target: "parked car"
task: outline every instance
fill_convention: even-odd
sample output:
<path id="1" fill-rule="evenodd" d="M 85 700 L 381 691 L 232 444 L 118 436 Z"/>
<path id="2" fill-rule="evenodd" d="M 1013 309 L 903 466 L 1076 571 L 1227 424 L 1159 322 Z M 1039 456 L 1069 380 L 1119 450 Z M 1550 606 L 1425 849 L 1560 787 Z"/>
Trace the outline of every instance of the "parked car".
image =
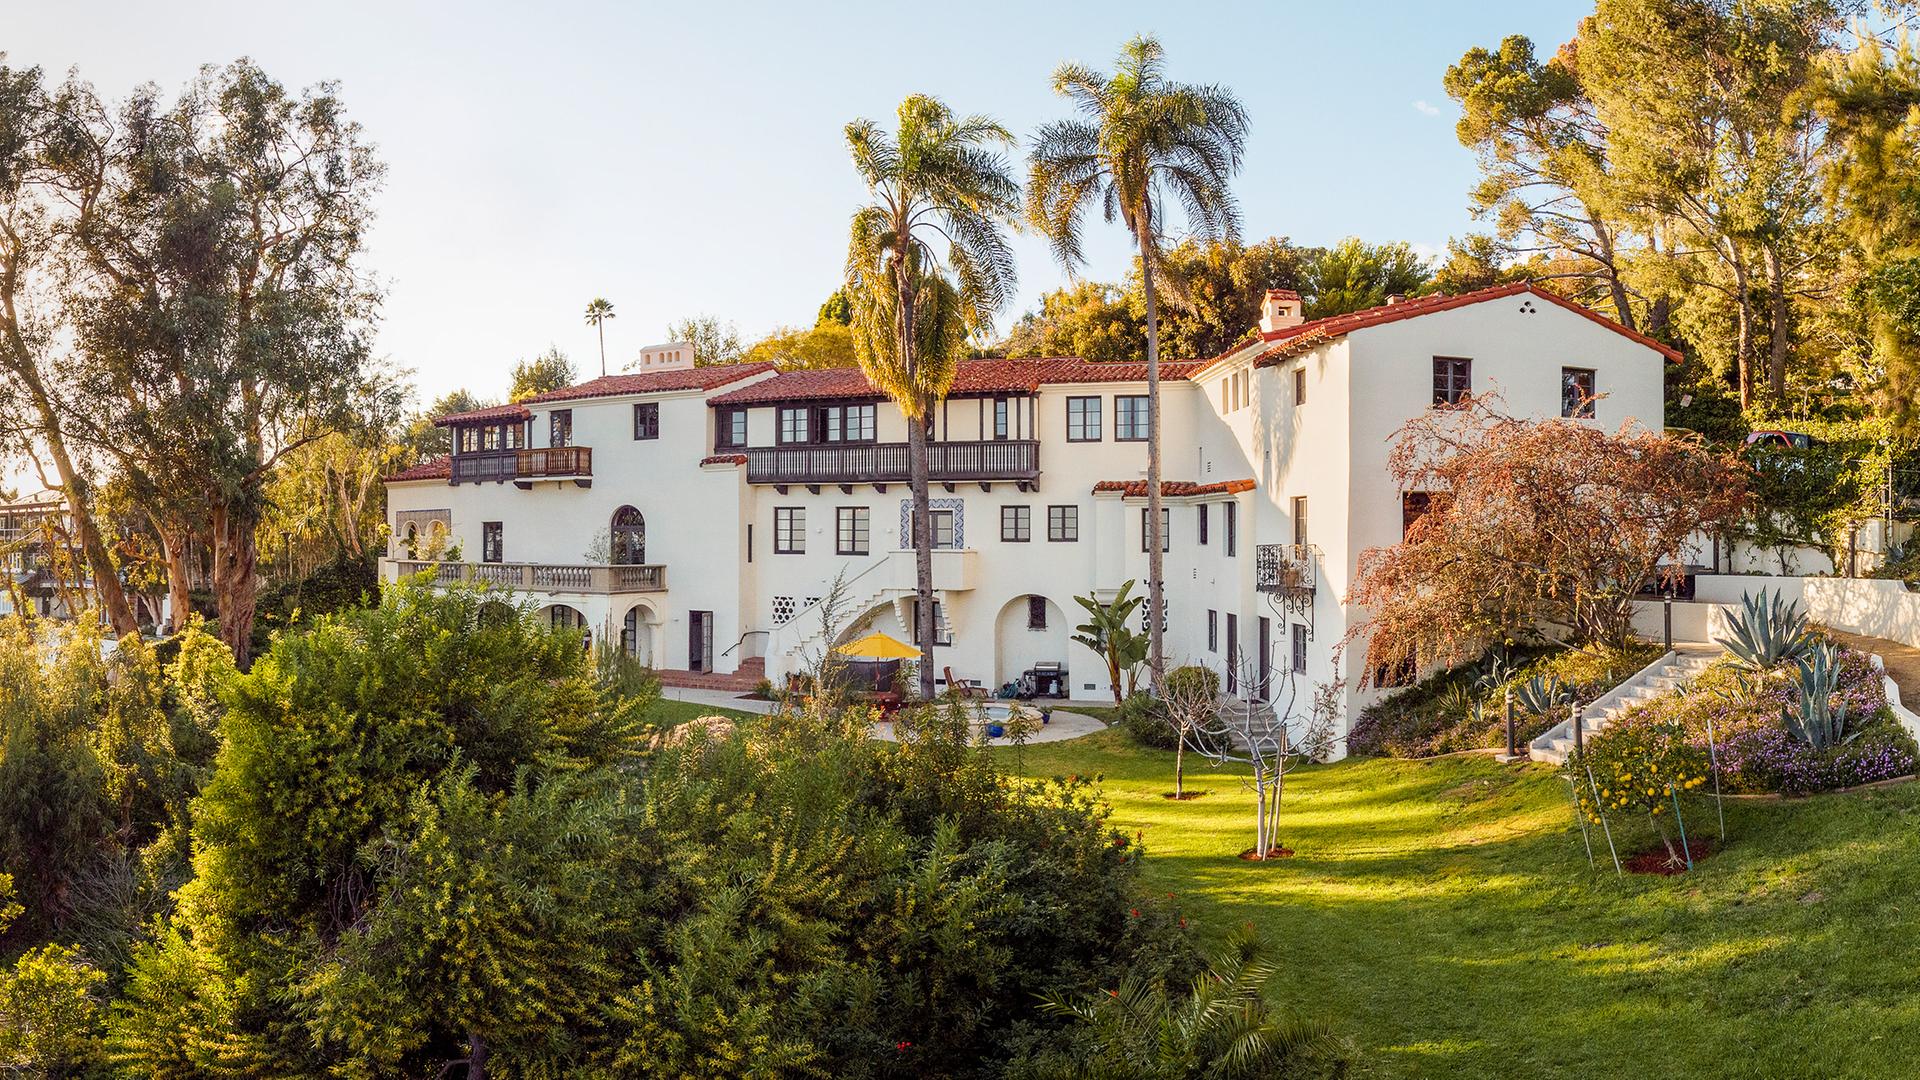
<path id="1" fill-rule="evenodd" d="M 1746 437 L 1745 446 L 1751 448 L 1756 446 L 1774 449 L 1783 449 L 1806 450 L 1817 444 L 1818 440 L 1809 434 L 1778 429 L 1755 430 Z"/>

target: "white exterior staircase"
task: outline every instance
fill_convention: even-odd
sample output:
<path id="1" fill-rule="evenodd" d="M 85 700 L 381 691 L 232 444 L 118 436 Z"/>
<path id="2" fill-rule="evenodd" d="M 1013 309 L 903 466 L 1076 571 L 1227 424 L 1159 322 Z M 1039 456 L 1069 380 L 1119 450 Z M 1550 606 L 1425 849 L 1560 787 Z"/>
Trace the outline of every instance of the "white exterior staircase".
<path id="1" fill-rule="evenodd" d="M 1718 656 L 1720 650 L 1714 646 L 1683 645 L 1668 653 L 1591 703 L 1581 707 L 1579 713 L 1583 738 L 1589 738 L 1606 729 L 1610 722 L 1632 707 L 1674 692 L 1698 675 Z M 1530 758 L 1556 765 L 1562 764 L 1575 748 L 1572 720 L 1562 720 L 1529 744 Z"/>

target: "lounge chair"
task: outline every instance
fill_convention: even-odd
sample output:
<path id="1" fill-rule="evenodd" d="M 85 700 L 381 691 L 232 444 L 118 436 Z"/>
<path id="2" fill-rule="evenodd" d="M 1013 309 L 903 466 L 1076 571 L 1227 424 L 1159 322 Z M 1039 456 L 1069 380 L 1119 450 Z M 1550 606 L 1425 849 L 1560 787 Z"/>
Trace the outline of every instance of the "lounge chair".
<path id="1" fill-rule="evenodd" d="M 964 683 L 956 679 L 950 667 L 945 667 L 943 673 L 948 689 L 963 698 L 987 699 L 991 696 L 986 687 Z"/>

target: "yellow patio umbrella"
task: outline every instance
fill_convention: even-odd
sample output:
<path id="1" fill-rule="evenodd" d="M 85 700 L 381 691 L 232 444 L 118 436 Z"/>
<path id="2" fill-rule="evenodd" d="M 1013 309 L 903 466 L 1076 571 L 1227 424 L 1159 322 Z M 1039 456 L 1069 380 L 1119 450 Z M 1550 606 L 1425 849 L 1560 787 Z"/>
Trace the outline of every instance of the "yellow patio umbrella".
<path id="1" fill-rule="evenodd" d="M 881 632 L 874 632 L 839 647 L 836 651 L 842 655 L 870 659 L 911 659 L 919 656 L 918 650 Z"/>

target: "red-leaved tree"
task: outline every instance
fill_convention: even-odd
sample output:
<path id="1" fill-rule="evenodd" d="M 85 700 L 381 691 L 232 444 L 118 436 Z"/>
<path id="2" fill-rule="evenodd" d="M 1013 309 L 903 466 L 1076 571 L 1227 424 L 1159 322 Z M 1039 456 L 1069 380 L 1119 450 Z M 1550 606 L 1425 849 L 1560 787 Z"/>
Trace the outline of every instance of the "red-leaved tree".
<path id="1" fill-rule="evenodd" d="M 1618 644 L 1630 635 L 1631 598 L 1649 576 L 1678 573 L 1692 537 L 1724 529 L 1748 507 L 1750 469 L 1734 457 L 1713 453 L 1695 438 L 1677 438 L 1627 425 L 1612 433 L 1576 419 L 1519 419 L 1503 414 L 1497 396 L 1428 412 L 1405 425 L 1396 437 L 1387 465 L 1397 489 L 1427 504 L 1398 545 L 1364 550 L 1348 600 L 1368 614 L 1347 633 L 1342 649 L 1364 639 L 1363 684 L 1376 682 L 1382 672 L 1464 663 L 1494 645 L 1546 630 L 1575 641 Z"/>

